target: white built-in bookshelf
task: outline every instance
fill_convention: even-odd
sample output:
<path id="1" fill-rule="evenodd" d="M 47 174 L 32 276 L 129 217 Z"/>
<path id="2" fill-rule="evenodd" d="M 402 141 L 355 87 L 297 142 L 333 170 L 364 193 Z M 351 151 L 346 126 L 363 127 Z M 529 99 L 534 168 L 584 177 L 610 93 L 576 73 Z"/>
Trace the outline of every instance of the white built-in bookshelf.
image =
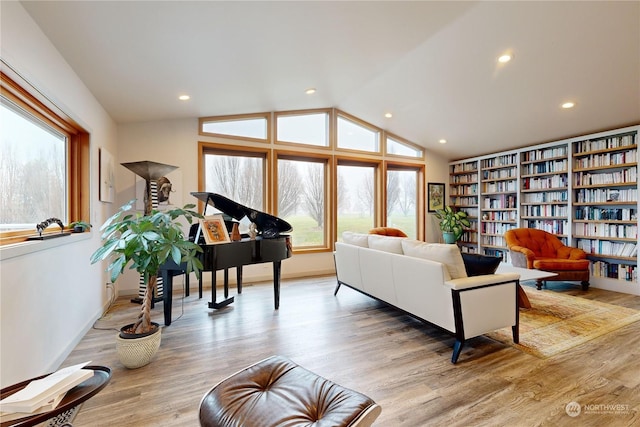
<path id="1" fill-rule="evenodd" d="M 518 175 L 518 154 L 514 152 L 486 158 L 480 160 L 481 169 L 480 222 L 479 228 L 480 236 L 480 245 L 484 254 L 502 256 L 505 261 L 509 261 L 509 254 L 504 237 L 506 231 L 517 227 Z"/>
<path id="2" fill-rule="evenodd" d="M 479 176 L 478 161 L 470 161 L 472 162 L 460 163 L 450 166 L 450 180 L 449 184 L 450 192 L 450 205 L 459 210 L 465 211 L 471 224 L 464 232 L 459 242 L 462 251 L 472 253 L 476 252 L 478 243 L 478 222 Z"/>
<path id="3" fill-rule="evenodd" d="M 464 209 L 472 219 L 472 227 L 462 237 L 460 244 L 463 251 L 503 256 L 505 262 L 510 262 L 503 235 L 506 230 L 517 227 L 536 228 L 558 235 L 566 245 L 585 249 L 591 262 L 591 285 L 600 288 L 640 295 L 640 286 L 637 275 L 638 255 L 638 136 L 640 125 L 526 147 L 522 149 L 465 159 L 450 163 L 450 204 L 458 209 Z"/>
<path id="4" fill-rule="evenodd" d="M 568 224 L 569 209 L 568 178 L 569 163 L 568 156 L 568 143 L 556 146 L 523 151 L 520 157 L 520 179 L 521 183 L 520 214 L 520 227 L 540 229 L 556 235 L 566 244 L 570 232 Z"/>

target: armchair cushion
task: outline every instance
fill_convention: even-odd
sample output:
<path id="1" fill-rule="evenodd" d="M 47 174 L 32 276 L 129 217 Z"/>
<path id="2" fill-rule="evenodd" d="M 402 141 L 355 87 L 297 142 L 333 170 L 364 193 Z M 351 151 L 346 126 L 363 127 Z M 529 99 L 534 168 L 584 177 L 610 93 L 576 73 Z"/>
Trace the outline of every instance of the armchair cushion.
<path id="1" fill-rule="evenodd" d="M 550 258 L 538 258 L 533 261 L 533 268 L 546 271 L 566 271 L 585 270 L 589 268 L 589 261 L 585 259 L 583 260 L 566 259 Z"/>

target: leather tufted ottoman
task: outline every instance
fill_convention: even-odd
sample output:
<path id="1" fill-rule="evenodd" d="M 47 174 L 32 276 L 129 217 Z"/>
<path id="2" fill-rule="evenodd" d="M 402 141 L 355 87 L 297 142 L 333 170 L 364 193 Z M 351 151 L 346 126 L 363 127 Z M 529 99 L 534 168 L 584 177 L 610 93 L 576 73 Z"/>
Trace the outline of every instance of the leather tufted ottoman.
<path id="1" fill-rule="evenodd" d="M 381 412 L 381 407 L 365 395 L 343 387 L 317 375 L 280 356 L 272 356 L 248 367 L 224 379 L 204 395 L 200 403 L 199 419 L 202 426 L 213 427 L 276 427 L 300 427 L 304 426 L 327 427 L 350 426 L 370 426 Z"/>

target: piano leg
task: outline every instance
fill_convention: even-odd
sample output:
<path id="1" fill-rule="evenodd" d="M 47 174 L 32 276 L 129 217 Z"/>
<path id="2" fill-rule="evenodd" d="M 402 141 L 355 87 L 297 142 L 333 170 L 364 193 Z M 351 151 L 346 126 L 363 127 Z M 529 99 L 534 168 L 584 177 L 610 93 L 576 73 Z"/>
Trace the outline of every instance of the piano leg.
<path id="1" fill-rule="evenodd" d="M 276 310 L 279 309 L 280 289 L 281 261 L 274 261 L 273 264 L 274 292 L 274 305 Z"/>
<path id="2" fill-rule="evenodd" d="M 229 292 L 229 285 L 228 287 L 229 278 L 228 269 L 225 268 L 224 271 L 224 297 L 225 299 L 228 298 Z"/>
<path id="3" fill-rule="evenodd" d="M 237 279 L 237 293 L 240 294 L 242 293 L 242 277 L 243 273 L 242 266 L 238 266 L 236 267 Z"/>
<path id="4" fill-rule="evenodd" d="M 212 295 L 211 300 L 208 304 L 208 308 L 219 309 L 225 307 L 230 304 L 234 302 L 234 297 L 226 298 L 220 302 L 216 302 L 216 272 L 214 269 L 212 272 Z"/>

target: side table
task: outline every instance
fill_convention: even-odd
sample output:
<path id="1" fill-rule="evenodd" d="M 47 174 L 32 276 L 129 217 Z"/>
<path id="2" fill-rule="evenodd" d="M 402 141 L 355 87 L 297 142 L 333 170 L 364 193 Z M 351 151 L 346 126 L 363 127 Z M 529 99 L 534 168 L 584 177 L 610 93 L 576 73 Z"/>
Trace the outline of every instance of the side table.
<path id="1" fill-rule="evenodd" d="M 95 395 L 107 385 L 111 377 L 111 369 L 103 366 L 87 366 L 82 369 L 90 369 L 94 370 L 94 375 L 90 378 L 68 391 L 60 403 L 55 409 L 51 411 L 1 423 L 0 427 L 18 426 L 23 427 L 33 426 L 48 421 L 47 425 L 48 427 L 68 425 L 84 402 Z M 46 377 L 44 375 L 6 387 L 0 390 L 0 399 L 3 399 L 27 386 L 31 381 Z"/>

